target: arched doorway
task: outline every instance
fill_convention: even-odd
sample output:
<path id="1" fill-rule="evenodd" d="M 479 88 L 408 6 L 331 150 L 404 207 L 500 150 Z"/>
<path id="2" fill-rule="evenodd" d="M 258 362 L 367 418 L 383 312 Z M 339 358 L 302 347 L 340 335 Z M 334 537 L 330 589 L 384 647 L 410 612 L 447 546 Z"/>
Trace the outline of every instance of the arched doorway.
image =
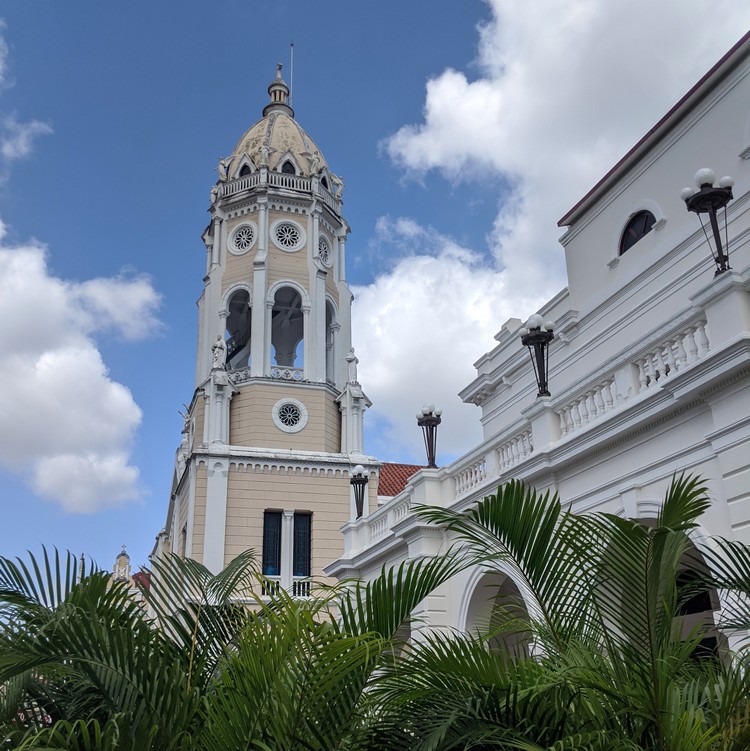
<path id="1" fill-rule="evenodd" d="M 530 648 L 530 634 L 524 625 L 528 622 L 528 613 L 519 589 L 509 576 L 499 572 L 487 572 L 480 577 L 473 589 L 466 611 L 464 631 L 486 638 L 488 646 L 491 650 L 505 652 L 515 659 L 528 656 Z"/>

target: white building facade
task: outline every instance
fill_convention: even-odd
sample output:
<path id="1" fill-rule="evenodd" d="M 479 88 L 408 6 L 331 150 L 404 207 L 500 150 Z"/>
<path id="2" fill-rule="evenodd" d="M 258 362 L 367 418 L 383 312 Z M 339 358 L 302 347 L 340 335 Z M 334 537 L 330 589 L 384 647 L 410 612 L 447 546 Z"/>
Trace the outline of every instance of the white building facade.
<path id="1" fill-rule="evenodd" d="M 371 577 L 384 565 L 445 551 L 450 542 L 442 531 L 416 518 L 409 509 L 419 503 L 464 510 L 511 478 L 519 478 L 541 490 L 554 490 L 576 512 L 608 512 L 639 519 L 653 518 L 675 473 L 695 473 L 706 479 L 714 503 L 701 520 L 703 533 L 750 542 L 750 35 L 746 35 L 560 222 L 569 285 L 539 311 L 544 321 L 553 321 L 555 335 L 549 349 L 549 397 L 539 397 L 528 354 L 519 339 L 522 320 L 507 320 L 496 336 L 496 346 L 475 362 L 477 377 L 459 395 L 480 408 L 484 442 L 447 467 L 417 471 L 403 490 L 368 516 L 344 525 L 345 553 L 325 570 L 336 577 Z M 680 198 L 680 191 L 703 166 L 734 177 L 734 197 L 727 209 L 731 269 L 717 276 L 700 222 Z M 470 570 L 452 580 L 424 602 L 418 615 L 427 626 L 473 630 L 492 607 L 486 585 L 514 592 L 514 583 L 500 576 L 490 582 L 480 570 Z"/>

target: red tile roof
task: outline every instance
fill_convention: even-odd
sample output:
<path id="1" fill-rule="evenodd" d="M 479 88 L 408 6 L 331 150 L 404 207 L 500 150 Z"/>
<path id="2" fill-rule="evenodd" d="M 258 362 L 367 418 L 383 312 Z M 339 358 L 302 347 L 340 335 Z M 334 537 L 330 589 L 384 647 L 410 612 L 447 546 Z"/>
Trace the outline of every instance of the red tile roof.
<path id="1" fill-rule="evenodd" d="M 415 465 L 396 463 L 383 463 L 379 473 L 378 488 L 378 496 L 392 497 L 397 495 L 404 489 L 408 479 L 423 467 L 419 465 Z"/>
<path id="2" fill-rule="evenodd" d="M 133 574 L 132 577 L 134 583 L 145 589 L 150 589 L 150 572 L 139 571 Z"/>

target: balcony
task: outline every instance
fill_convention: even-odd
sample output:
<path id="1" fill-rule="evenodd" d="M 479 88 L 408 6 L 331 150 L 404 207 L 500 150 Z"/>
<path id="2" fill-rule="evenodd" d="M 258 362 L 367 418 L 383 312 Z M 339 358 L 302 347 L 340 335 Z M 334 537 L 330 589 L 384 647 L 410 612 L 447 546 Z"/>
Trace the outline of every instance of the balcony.
<path id="1" fill-rule="evenodd" d="M 264 168 L 259 171 L 221 184 L 220 194 L 222 198 L 236 196 L 260 187 L 276 189 L 286 192 L 311 194 L 320 199 L 334 213 L 340 215 L 343 202 L 322 185 L 317 178 L 271 172 Z"/>

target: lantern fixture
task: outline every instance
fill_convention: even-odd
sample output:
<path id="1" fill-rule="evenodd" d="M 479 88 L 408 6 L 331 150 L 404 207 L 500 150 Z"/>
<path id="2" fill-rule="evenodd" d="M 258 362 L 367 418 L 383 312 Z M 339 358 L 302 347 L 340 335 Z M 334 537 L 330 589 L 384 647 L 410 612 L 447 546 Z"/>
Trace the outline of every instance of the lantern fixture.
<path id="1" fill-rule="evenodd" d="M 418 426 L 422 429 L 427 457 L 427 467 L 432 468 L 436 468 L 436 456 L 437 428 L 441 422 L 442 410 L 436 409 L 434 404 L 429 403 L 424 405 L 421 411 L 416 416 Z"/>
<path id="2" fill-rule="evenodd" d="M 521 328 L 519 332 L 522 344 L 528 348 L 534 370 L 538 388 L 537 398 L 544 396 L 548 397 L 551 395 L 548 389 L 548 367 L 549 343 L 554 337 L 554 323 L 550 321 L 544 322 L 542 316 L 534 313 L 529 319 L 525 327 Z"/>
<path id="3" fill-rule="evenodd" d="M 356 511 L 356 519 L 363 517 L 365 488 L 369 480 L 362 465 L 356 465 L 353 470 L 350 482 L 354 492 Z"/>
<path id="4" fill-rule="evenodd" d="M 732 188 L 734 184 L 734 179 L 728 176 L 722 177 L 715 186 L 716 176 L 712 169 L 702 168 L 696 172 L 695 177 L 696 188 L 686 187 L 681 191 L 680 196 L 685 203 L 688 210 L 697 214 L 716 265 L 715 277 L 730 269 L 729 258 L 727 216 L 726 206 L 733 197 Z M 711 228 L 712 239 L 702 218 L 704 214 L 708 216 L 708 223 Z M 723 218 L 724 235 L 723 244 L 720 228 L 720 222 Z"/>

